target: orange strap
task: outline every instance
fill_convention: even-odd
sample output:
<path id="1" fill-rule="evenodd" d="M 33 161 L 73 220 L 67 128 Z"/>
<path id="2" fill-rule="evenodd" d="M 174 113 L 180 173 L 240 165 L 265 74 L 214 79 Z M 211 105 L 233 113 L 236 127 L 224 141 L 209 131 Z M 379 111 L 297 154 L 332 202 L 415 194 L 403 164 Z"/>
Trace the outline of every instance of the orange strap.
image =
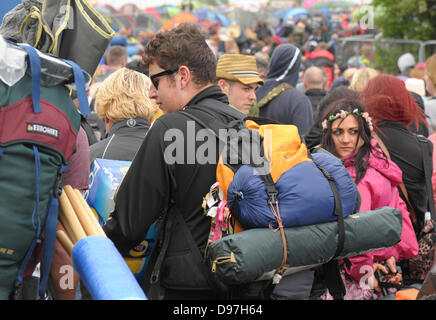
<path id="1" fill-rule="evenodd" d="M 278 223 L 278 229 L 280 230 L 283 246 L 283 256 L 281 265 L 279 267 L 276 272 L 278 275 L 282 276 L 282 275 L 284 271 L 284 267 L 286 263 L 287 255 L 287 245 L 286 238 L 282 221 L 279 210 L 278 200 L 276 203 L 276 208 L 277 210 L 274 209 L 274 207 L 271 202 L 269 203 L 271 210 L 273 214 L 276 218 Z"/>

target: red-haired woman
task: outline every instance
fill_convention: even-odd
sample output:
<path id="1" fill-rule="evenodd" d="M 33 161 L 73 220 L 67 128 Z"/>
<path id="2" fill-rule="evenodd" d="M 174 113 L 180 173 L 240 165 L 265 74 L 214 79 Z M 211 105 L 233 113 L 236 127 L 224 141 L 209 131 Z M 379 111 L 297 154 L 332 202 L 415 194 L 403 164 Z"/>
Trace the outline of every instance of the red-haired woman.
<path id="1" fill-rule="evenodd" d="M 404 82 L 392 75 L 382 74 L 370 80 L 361 95 L 366 105 L 367 111 L 371 114 L 376 132 L 386 146 L 390 154 L 392 160 L 399 166 L 403 173 L 403 179 L 408 195 L 409 199 L 417 218 L 417 224 L 415 224 L 415 232 L 421 230 L 424 223 L 424 216 L 426 211 L 430 211 L 434 215 L 434 207 L 428 204 L 434 203 L 433 194 L 426 193 L 426 180 L 423 161 L 425 157 L 429 157 L 431 163 L 433 154 L 423 153 L 416 134 L 413 133 L 410 126 L 414 122 L 418 128 L 418 122 L 420 121 L 426 124 L 424 111 L 415 102 L 412 96 L 405 86 Z M 404 200 L 405 195 L 401 195 Z M 420 136 L 425 140 L 427 138 Z"/>

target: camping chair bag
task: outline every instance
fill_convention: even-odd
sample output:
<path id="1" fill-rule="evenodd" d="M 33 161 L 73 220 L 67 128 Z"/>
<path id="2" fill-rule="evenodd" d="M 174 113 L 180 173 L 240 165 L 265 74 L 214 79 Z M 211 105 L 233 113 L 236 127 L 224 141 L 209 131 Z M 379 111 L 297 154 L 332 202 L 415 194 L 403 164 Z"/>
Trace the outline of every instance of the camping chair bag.
<path id="1" fill-rule="evenodd" d="M 268 228 L 255 228 L 224 237 L 210 244 L 208 251 L 208 263 L 218 279 L 229 285 L 246 283 L 254 281 L 276 269 L 280 266 L 283 256 L 283 247 L 280 233 Z M 350 215 L 344 220 L 345 230 L 345 237 L 344 248 L 338 259 L 348 257 L 383 248 L 391 247 L 401 240 L 402 222 L 402 214 L 399 210 L 388 207 L 384 207 L 372 211 L 368 211 Z M 338 223 L 334 221 L 313 225 L 285 228 L 287 247 L 287 267 L 295 267 L 314 266 L 326 263 L 334 256 L 337 247 L 338 233 Z"/>

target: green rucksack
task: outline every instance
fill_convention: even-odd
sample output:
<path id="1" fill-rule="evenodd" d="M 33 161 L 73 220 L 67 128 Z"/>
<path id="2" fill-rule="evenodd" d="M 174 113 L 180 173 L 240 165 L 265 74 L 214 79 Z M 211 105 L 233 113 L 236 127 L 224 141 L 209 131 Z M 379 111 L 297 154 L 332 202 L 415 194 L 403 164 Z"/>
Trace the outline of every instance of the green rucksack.
<path id="1" fill-rule="evenodd" d="M 22 284 L 24 270 L 36 246 L 43 242 L 42 275 L 39 293 L 43 300 L 55 243 L 58 216 L 58 196 L 61 191 L 62 177 L 67 168 L 68 160 L 75 150 L 77 134 L 80 127 L 80 115 L 70 95 L 70 91 L 63 84 L 67 82 L 74 83 L 71 75 L 74 74 L 75 85 L 83 115 L 89 113 L 89 107 L 86 100 L 85 79 L 84 73 L 75 63 L 39 53 L 31 46 L 20 44 L 20 48 L 25 49 L 30 70 L 12 86 L 0 80 L 0 255 L 0 299 L 10 299 L 16 297 Z M 69 73 L 71 78 L 63 83 L 55 79 L 50 86 L 41 86 L 41 78 L 51 78 L 47 74 L 50 64 L 55 66 L 51 77 L 58 72 L 59 79 Z M 41 62 L 45 64 L 41 70 Z"/>

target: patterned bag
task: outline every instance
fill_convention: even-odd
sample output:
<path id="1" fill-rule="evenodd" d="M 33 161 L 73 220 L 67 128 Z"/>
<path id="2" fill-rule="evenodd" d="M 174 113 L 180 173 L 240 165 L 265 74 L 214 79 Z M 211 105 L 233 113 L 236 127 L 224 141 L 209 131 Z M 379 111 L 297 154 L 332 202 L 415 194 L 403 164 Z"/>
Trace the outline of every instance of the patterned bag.
<path id="1" fill-rule="evenodd" d="M 418 141 L 422 152 L 423 164 L 428 198 L 427 199 L 427 207 L 429 211 L 425 213 L 424 224 L 421 230 L 417 235 L 418 245 L 418 254 L 408 261 L 408 265 L 406 265 L 408 272 L 405 277 L 409 283 L 422 282 L 425 278 L 427 274 L 431 269 L 434 263 L 434 257 L 436 237 L 435 220 L 435 211 L 433 193 L 433 189 L 431 179 L 433 168 L 432 160 L 433 150 L 433 146 L 430 140 L 421 135 L 415 135 Z M 407 191 L 403 182 L 399 186 L 405 198 L 410 213 L 410 217 L 415 228 L 415 230 L 419 230 L 419 223 L 417 217 L 409 200 Z M 389 153 L 386 147 L 374 131 L 372 136 L 377 140 L 379 145 L 387 157 L 390 159 Z"/>
<path id="2" fill-rule="evenodd" d="M 433 265 L 433 261 L 435 252 L 435 241 L 436 243 L 435 222 L 430 219 L 425 222 L 424 226 L 418 237 L 418 253 L 416 256 L 409 260 L 409 278 L 420 281 L 424 281 L 427 274 Z"/>

